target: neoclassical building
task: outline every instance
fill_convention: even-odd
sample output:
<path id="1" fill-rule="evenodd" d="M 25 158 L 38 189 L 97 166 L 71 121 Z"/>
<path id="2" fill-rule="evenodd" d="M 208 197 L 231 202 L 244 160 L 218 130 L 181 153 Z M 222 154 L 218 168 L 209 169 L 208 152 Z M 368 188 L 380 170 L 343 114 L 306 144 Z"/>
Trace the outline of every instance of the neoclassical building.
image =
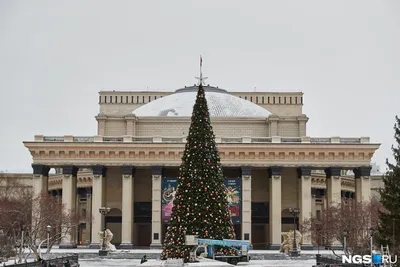
<path id="1" fill-rule="evenodd" d="M 99 233 L 103 228 L 103 219 L 99 207 L 110 207 L 111 211 L 105 218 L 106 225 L 114 234 L 114 242 L 124 248 L 137 247 L 160 247 L 168 224 L 168 215 L 183 153 L 198 86 L 190 86 L 171 92 L 102 91 L 98 94 L 99 112 L 96 118 L 98 125 L 97 132 L 92 136 L 54 136 L 36 135 L 33 141 L 24 141 L 32 156 L 33 177 L 32 184 L 34 192 L 49 191 L 58 196 L 68 209 L 80 212 L 89 218 L 92 223 L 83 223 L 76 233 L 72 233 L 61 243 L 62 247 L 73 247 L 77 242 L 99 248 Z M 370 143 L 369 137 L 310 137 L 307 132 L 308 117 L 303 112 L 303 94 L 299 92 L 229 92 L 218 87 L 204 86 L 228 190 L 236 191 L 236 196 L 230 196 L 237 238 L 251 240 L 255 248 L 278 248 L 281 242 L 281 233 L 293 228 L 293 219 L 288 208 L 300 207 L 299 223 L 310 216 L 317 216 L 323 206 L 349 199 L 356 201 L 365 201 L 371 198 L 371 159 L 380 144 Z M 303 248 L 311 247 L 313 241 L 307 236 L 303 241 Z M 56 174 L 48 176 L 51 168 L 56 169 Z"/>

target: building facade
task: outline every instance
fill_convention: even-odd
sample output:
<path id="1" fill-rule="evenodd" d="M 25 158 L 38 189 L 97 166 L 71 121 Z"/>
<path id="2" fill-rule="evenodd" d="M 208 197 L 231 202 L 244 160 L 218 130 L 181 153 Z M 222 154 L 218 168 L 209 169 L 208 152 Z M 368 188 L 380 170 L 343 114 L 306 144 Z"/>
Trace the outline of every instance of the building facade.
<path id="1" fill-rule="evenodd" d="M 100 247 L 99 235 L 104 223 L 98 208 L 106 206 L 112 210 L 105 218 L 106 225 L 114 234 L 114 242 L 124 248 L 137 247 L 160 247 L 168 224 L 168 213 L 172 199 L 171 193 L 175 186 L 190 124 L 192 110 L 198 86 L 189 86 L 173 92 L 125 92 L 107 91 L 99 93 L 100 112 L 96 117 L 98 124 L 97 134 L 93 136 L 35 136 L 33 141 L 23 142 L 33 157 L 33 189 L 35 195 L 44 190 L 59 196 L 68 209 L 82 212 L 91 222 L 82 225 L 77 234 L 72 233 L 63 240 L 61 247 L 73 247 L 77 242 L 88 244 L 92 247 Z M 349 138 L 339 137 L 309 137 L 306 130 L 308 118 L 303 112 L 303 94 L 298 92 L 289 93 L 241 92 L 230 93 L 217 87 L 205 86 L 207 100 L 225 177 L 227 191 L 236 191 L 236 195 L 231 197 L 231 207 L 237 238 L 251 240 L 255 248 L 278 248 L 281 242 L 281 233 L 293 228 L 293 218 L 288 208 L 300 207 L 299 222 L 317 213 L 323 205 L 340 202 L 344 197 L 364 202 L 371 198 L 370 160 L 380 145 L 371 143 L 368 137 Z M 303 248 L 312 247 L 312 239 L 306 235 L 303 241 Z M 56 168 L 56 174 L 48 176 L 51 168 Z M 354 172 L 353 176 L 345 175 L 349 169 Z"/>

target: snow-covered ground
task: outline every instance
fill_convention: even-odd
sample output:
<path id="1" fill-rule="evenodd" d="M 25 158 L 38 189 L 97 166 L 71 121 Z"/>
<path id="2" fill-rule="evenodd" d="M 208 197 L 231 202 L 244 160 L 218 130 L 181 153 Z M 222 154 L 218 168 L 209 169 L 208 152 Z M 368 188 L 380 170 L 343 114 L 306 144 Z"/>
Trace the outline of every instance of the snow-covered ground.
<path id="1" fill-rule="evenodd" d="M 316 264 L 315 260 L 253 260 L 247 263 L 240 263 L 236 266 L 241 267 L 249 266 L 254 267 L 285 267 L 289 266 L 294 267 L 310 267 Z M 100 259 L 96 260 L 79 260 L 80 267 L 96 267 L 103 266 L 101 267 L 109 266 L 113 267 L 114 266 L 126 267 L 141 266 L 140 260 L 135 260 L 105 259 Z M 213 264 L 208 262 L 203 264 L 199 263 L 185 265 L 189 267 L 194 266 L 233 266 L 226 263 L 215 262 L 217 263 Z M 149 260 L 146 265 L 150 267 L 152 262 L 156 266 L 160 264 L 155 260 Z"/>
<path id="2" fill-rule="evenodd" d="M 85 253 L 98 253 L 98 249 L 81 248 L 71 249 L 60 249 L 56 247 L 51 250 L 51 253 L 78 253 L 76 254 Z M 151 254 L 155 254 L 157 253 L 161 254 L 162 250 L 156 249 L 133 249 L 129 250 L 118 250 L 111 253 L 132 253 L 145 254 L 147 253 Z M 332 254 L 332 250 L 303 250 L 302 249 L 301 254 L 311 254 L 315 255 L 319 253 L 324 255 L 328 254 Z M 281 253 L 277 250 L 250 250 L 249 253 L 252 254 L 278 254 Z M 343 254 L 343 251 L 337 250 L 334 252 L 339 255 Z"/>

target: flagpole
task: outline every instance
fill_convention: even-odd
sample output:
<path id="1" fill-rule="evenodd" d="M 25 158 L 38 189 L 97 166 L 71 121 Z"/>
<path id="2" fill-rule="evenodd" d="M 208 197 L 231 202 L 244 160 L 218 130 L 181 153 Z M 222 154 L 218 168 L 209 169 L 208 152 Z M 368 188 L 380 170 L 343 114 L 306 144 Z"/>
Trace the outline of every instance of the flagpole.
<path id="1" fill-rule="evenodd" d="M 202 80 L 202 57 L 200 54 L 200 83 L 201 85 L 203 81 Z"/>

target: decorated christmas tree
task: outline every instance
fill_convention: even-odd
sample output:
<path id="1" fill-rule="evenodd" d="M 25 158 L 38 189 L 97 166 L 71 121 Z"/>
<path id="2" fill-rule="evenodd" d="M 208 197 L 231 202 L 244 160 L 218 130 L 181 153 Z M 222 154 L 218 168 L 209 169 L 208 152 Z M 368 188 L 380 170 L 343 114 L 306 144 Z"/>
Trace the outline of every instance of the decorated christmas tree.
<path id="1" fill-rule="evenodd" d="M 218 240 L 234 238 L 234 231 L 224 188 L 224 180 L 219 156 L 212 127 L 210 123 L 210 118 L 204 89 L 200 81 L 196 100 L 193 110 L 188 137 L 180 168 L 180 173 L 178 179 L 178 187 L 173 204 L 174 204 L 170 221 L 165 237 L 163 251 L 161 257 L 162 259 L 173 258 L 183 258 L 186 262 L 189 258 L 189 253 L 192 246 L 185 246 L 185 235 L 195 235 L 201 238 L 213 239 Z M 226 254 L 231 254 L 234 252 L 226 248 L 218 248 Z"/>

